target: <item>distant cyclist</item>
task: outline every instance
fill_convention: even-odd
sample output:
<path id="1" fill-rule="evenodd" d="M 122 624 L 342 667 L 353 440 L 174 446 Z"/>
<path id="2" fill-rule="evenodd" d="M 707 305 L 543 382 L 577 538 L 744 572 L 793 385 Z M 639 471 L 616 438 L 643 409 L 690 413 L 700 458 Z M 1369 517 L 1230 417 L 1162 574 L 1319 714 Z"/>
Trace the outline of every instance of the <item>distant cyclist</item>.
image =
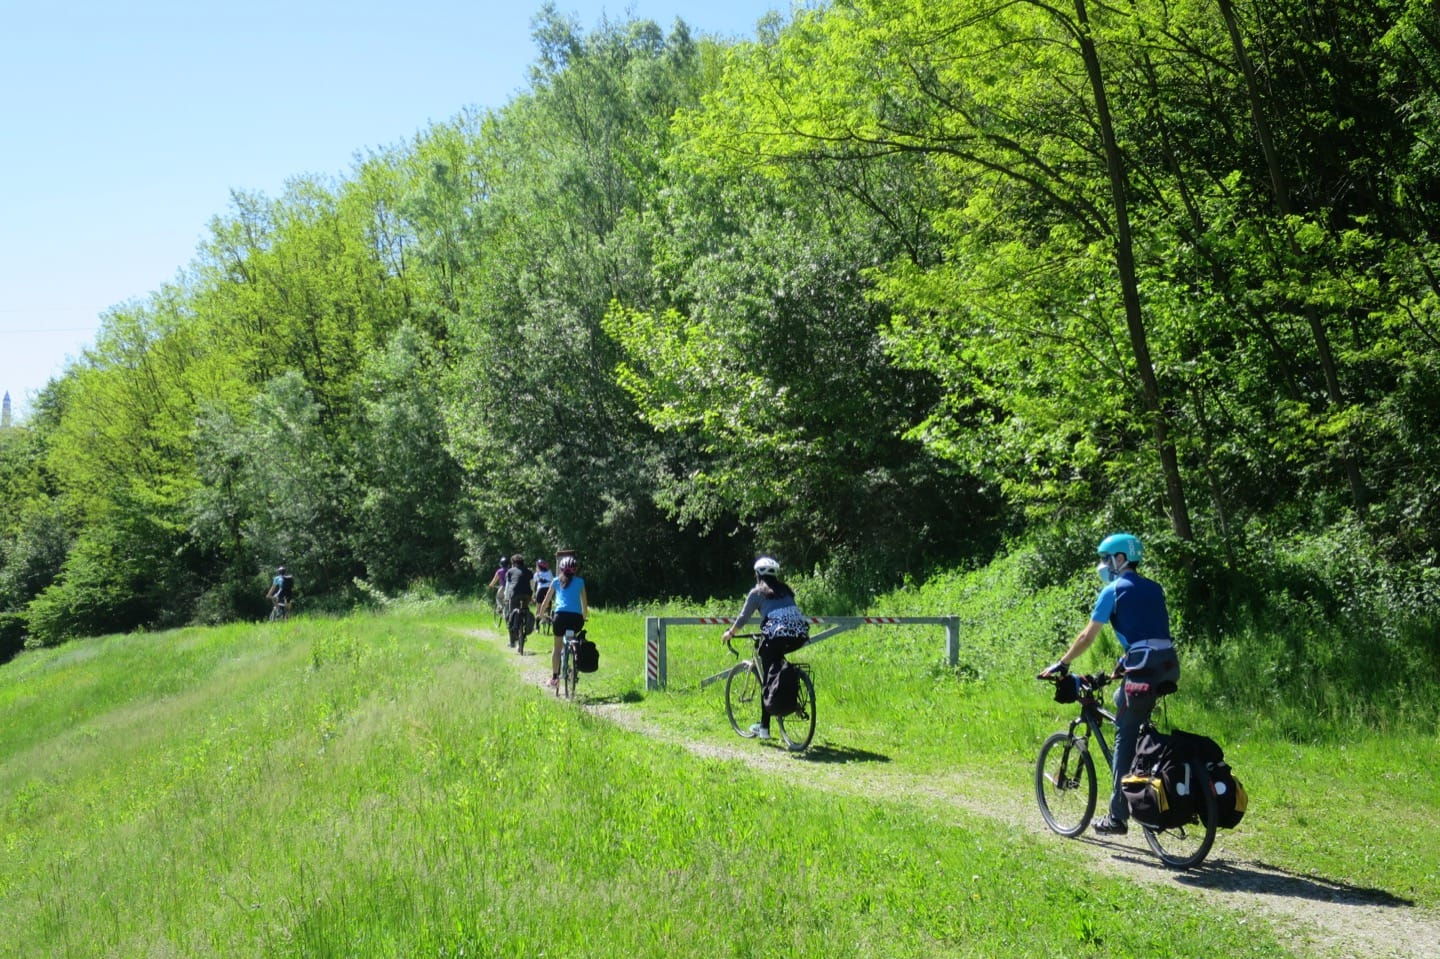
<path id="1" fill-rule="evenodd" d="M 522 554 L 517 553 L 510 558 L 510 564 L 505 577 L 504 595 L 510 647 L 523 648 L 524 638 L 533 627 L 533 621 L 527 622 L 530 612 L 529 605 L 533 589 L 531 571 L 527 568 Z"/>
<path id="2" fill-rule="evenodd" d="M 553 628 L 554 640 L 552 656 L 552 675 L 549 685 L 554 688 L 558 683 L 562 643 L 566 629 L 578 633 L 583 629 L 589 614 L 585 582 L 578 574 L 578 563 L 574 556 L 565 556 L 559 563 L 559 575 L 555 578 L 536 615 L 542 619 L 553 613 Z"/>
<path id="3" fill-rule="evenodd" d="M 537 610 L 541 607 L 554 579 L 554 574 L 550 571 L 548 562 L 543 559 L 537 559 L 532 576 L 532 584 Z"/>
<path id="4" fill-rule="evenodd" d="M 1043 679 L 1068 672 L 1069 664 L 1086 651 L 1107 622 L 1111 625 L 1124 652 L 1115 669 L 1125 679 L 1115 692 L 1116 724 L 1113 766 L 1113 788 L 1109 812 L 1092 827 L 1098 834 L 1121 835 L 1127 833 L 1128 806 L 1119 783 L 1129 773 L 1141 725 L 1149 718 L 1160 695 L 1172 690 L 1180 675 L 1180 665 L 1173 646 L 1167 607 L 1162 586 L 1137 572 L 1143 549 L 1139 538 L 1127 533 L 1116 533 L 1106 537 L 1096 549 L 1100 559 L 1097 570 L 1103 585 L 1088 621 L 1059 660 L 1038 674 Z"/>
<path id="5" fill-rule="evenodd" d="M 486 588 L 495 590 L 495 604 L 497 612 L 504 617 L 508 612 L 504 605 L 504 592 L 506 577 L 510 563 L 510 557 L 502 555 L 499 559 L 497 568 L 494 573 Z"/>
<path id="6" fill-rule="evenodd" d="M 510 564 L 510 557 L 501 555 L 503 556 L 499 557 L 497 568 L 487 586 L 487 589 L 503 589 L 505 582 L 505 577 Z"/>
<path id="7" fill-rule="evenodd" d="M 809 641 L 809 623 L 798 607 L 793 589 L 779 578 L 779 562 L 773 558 L 762 555 L 754 564 L 756 584 L 747 595 L 741 610 L 733 625 L 724 632 L 723 640 L 729 642 L 757 611 L 761 617 L 761 638 L 756 649 L 762 665 L 762 684 L 767 683 L 773 673 L 784 663 L 786 655 L 803 647 Z M 770 739 L 770 716 L 762 701 L 761 719 L 749 729 L 758 739 Z"/>
<path id="8" fill-rule="evenodd" d="M 294 592 L 294 577 L 289 572 L 283 565 L 276 568 L 274 576 L 265 597 L 272 601 L 272 618 L 284 618 L 288 615 Z"/>

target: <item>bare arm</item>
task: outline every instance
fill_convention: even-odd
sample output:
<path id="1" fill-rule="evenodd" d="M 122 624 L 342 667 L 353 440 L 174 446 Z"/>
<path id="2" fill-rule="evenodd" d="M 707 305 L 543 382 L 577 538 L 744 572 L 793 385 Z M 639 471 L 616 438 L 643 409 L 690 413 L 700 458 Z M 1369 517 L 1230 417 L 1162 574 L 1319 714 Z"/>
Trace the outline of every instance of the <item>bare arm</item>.
<path id="1" fill-rule="evenodd" d="M 1086 624 L 1077 634 L 1070 646 L 1057 662 L 1040 673 L 1040 678 L 1046 678 L 1067 668 L 1069 664 L 1084 653 L 1090 647 L 1105 624 L 1090 619 Z"/>

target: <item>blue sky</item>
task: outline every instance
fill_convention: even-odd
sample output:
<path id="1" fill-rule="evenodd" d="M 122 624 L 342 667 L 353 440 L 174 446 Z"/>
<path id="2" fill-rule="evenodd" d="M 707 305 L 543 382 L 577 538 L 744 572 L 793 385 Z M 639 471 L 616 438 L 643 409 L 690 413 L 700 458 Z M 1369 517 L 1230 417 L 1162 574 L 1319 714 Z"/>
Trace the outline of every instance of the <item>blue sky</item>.
<path id="1" fill-rule="evenodd" d="M 288 178 L 304 174 L 345 176 L 359 152 L 406 141 L 433 122 L 451 118 L 467 105 L 501 107 L 523 89 L 535 51 L 529 28 L 542 0 L 408 0 L 253 0 L 241 5 L 193 0 L 0 0 L 0 392 L 8 391 L 18 415 L 33 394 L 92 342 L 102 314 L 114 305 L 145 298 L 189 264 L 211 218 L 228 212 L 231 189 L 277 196 Z M 697 34 L 749 38 L 768 10 L 790 11 L 790 0 L 631 0 L 619 3 L 555 0 L 557 10 L 576 19 L 586 33 L 607 19 L 649 18 L 668 30 L 678 16 Z"/>

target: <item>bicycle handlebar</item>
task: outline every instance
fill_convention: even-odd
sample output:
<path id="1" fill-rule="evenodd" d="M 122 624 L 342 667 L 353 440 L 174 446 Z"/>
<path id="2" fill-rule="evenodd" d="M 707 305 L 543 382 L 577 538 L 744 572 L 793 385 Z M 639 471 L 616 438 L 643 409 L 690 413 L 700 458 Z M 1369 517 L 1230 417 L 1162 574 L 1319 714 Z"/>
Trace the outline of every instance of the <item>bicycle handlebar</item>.
<path id="1" fill-rule="evenodd" d="M 1101 673 L 1089 674 L 1074 674 L 1076 679 L 1081 683 L 1082 687 L 1096 692 L 1101 689 L 1116 677 Z M 1057 674 L 1047 676 L 1036 676 L 1038 680 L 1057 684 L 1060 680 L 1067 678 L 1070 674 Z"/>
<path id="2" fill-rule="evenodd" d="M 726 646 L 735 658 L 739 659 L 739 654 L 733 645 L 733 638 L 744 638 L 754 640 L 760 638 L 763 634 L 759 632 L 754 632 L 743 634 L 734 634 L 724 640 Z"/>

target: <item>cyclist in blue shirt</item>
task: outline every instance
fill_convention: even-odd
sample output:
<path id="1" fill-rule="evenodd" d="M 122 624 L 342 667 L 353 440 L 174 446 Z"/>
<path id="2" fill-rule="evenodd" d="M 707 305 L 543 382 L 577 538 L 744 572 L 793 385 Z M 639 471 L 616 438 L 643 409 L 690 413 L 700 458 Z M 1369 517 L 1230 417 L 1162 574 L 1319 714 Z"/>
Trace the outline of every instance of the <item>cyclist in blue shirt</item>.
<path id="1" fill-rule="evenodd" d="M 546 595 L 551 587 L 554 577 L 549 568 L 548 562 L 543 559 L 537 559 L 532 578 L 532 582 L 537 611 L 542 607 Z"/>
<path id="2" fill-rule="evenodd" d="M 561 559 L 559 566 L 559 576 L 554 579 L 537 612 L 537 618 L 542 619 L 552 614 L 554 640 L 552 656 L 552 676 L 548 684 L 552 688 L 558 684 L 562 642 L 567 629 L 578 633 L 583 629 L 589 614 L 588 601 L 584 579 L 578 575 L 578 562 L 575 557 L 567 555 Z"/>
<path id="3" fill-rule="evenodd" d="M 1164 593 L 1159 584 L 1141 575 L 1136 568 L 1143 554 L 1140 539 L 1128 533 L 1116 533 L 1106 537 L 1096 549 L 1101 561 L 1096 569 L 1104 584 L 1088 621 L 1059 660 L 1038 674 L 1043 679 L 1068 672 L 1069 664 L 1086 651 L 1107 622 L 1111 625 L 1124 652 L 1114 671 L 1125 678 L 1115 694 L 1116 720 L 1113 768 L 1113 790 L 1108 814 L 1096 822 L 1093 829 L 1100 834 L 1125 835 L 1130 811 L 1119 785 L 1132 763 L 1140 726 L 1148 720 L 1160 695 L 1173 691 L 1181 673 L 1173 643 Z"/>
<path id="4" fill-rule="evenodd" d="M 276 568 L 270 587 L 265 594 L 272 602 L 273 606 L 279 608 L 283 614 L 288 615 L 289 608 L 293 598 L 294 586 L 294 578 L 283 565 Z"/>

